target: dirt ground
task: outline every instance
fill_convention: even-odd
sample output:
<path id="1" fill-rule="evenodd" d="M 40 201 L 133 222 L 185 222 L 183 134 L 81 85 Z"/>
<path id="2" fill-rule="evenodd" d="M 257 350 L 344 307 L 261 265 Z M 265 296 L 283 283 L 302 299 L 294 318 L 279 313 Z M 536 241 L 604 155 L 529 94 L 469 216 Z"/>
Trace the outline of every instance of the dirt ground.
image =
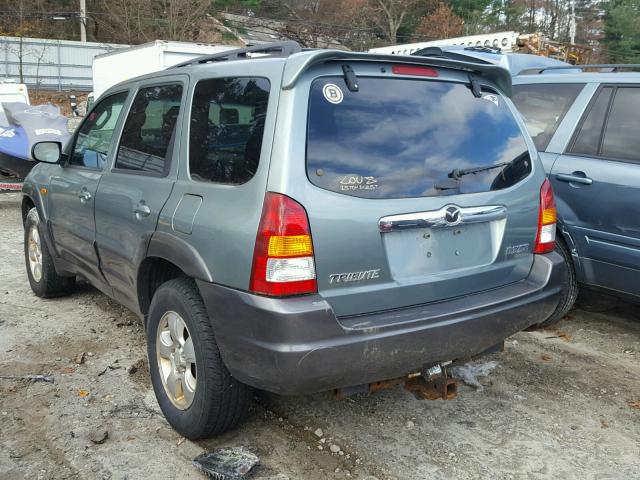
<path id="1" fill-rule="evenodd" d="M 640 322 L 635 305 L 583 295 L 583 307 L 576 309 L 556 329 L 520 333 L 507 340 L 505 352 L 488 356 L 499 365 L 484 381 L 483 391 L 462 385 L 457 399 L 450 401 L 419 401 L 400 388 L 338 401 L 328 394 L 291 398 L 260 394 L 247 422 L 234 432 L 201 443 L 186 442 L 170 428 L 159 411 L 146 373 L 144 334 L 139 319 L 89 286 L 81 285 L 73 296 L 55 300 L 39 300 L 29 290 L 24 265 L 18 195 L 0 195 L 0 375 L 52 374 L 55 384 L 0 378 L 0 479 L 130 479 L 203 478 L 190 462 L 200 452 L 224 446 L 247 446 L 262 460 L 253 477 L 257 479 L 524 479 L 640 479 Z M 90 439 L 106 429 L 109 437 L 99 445 Z M 73 359 L 86 351 L 86 361 L 79 365 Z M 331 453 L 330 445 L 339 445 L 341 453 Z M 322 442 L 313 432 L 320 427 L 323 432 Z"/>

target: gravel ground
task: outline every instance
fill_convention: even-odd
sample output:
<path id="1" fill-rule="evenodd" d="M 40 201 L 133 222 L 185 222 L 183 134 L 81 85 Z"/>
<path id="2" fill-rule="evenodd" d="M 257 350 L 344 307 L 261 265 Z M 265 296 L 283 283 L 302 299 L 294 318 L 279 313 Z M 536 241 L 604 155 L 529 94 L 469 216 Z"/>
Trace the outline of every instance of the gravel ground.
<path id="1" fill-rule="evenodd" d="M 51 374 L 55 384 L 0 378 L 0 479 L 40 478 L 125 479 L 204 478 L 190 463 L 200 452 L 226 446 L 246 446 L 260 457 L 261 463 L 253 477 L 257 479 L 472 479 L 640 479 L 640 325 L 636 306 L 584 294 L 581 303 L 556 329 L 520 333 L 507 340 L 505 352 L 486 357 L 499 365 L 483 382 L 482 391 L 461 385 L 458 398 L 450 401 L 419 401 L 400 388 L 338 401 L 326 393 L 298 398 L 261 394 L 246 423 L 234 432 L 203 442 L 185 441 L 169 427 L 159 411 L 147 375 L 143 328 L 136 317 L 89 286 L 81 285 L 71 297 L 53 300 L 38 300 L 29 289 L 24 267 L 18 194 L 0 195 L 0 375 Z M 83 364 L 75 363 L 83 352 L 87 353 Z M 314 433 L 320 427 L 322 440 Z"/>

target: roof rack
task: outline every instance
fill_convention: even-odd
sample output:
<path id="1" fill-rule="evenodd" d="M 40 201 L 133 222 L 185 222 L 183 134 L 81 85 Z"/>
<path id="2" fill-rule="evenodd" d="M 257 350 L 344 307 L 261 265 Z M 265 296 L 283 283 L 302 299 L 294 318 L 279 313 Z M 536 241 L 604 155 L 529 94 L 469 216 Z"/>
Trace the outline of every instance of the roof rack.
<path id="1" fill-rule="evenodd" d="M 272 57 L 287 57 L 291 55 L 302 51 L 301 45 L 294 41 L 283 41 L 256 45 L 240 49 L 230 50 L 209 55 L 200 56 L 185 62 L 177 64 L 168 69 L 172 69 L 209 63 L 210 62 L 216 62 L 234 60 L 244 60 L 254 58 L 248 54 L 262 54 L 257 58 Z"/>
<path id="2" fill-rule="evenodd" d="M 468 46 L 464 48 L 464 50 L 485 53 L 501 54 L 502 53 L 502 49 L 500 47 L 496 46 L 490 46 L 484 45 L 482 46 Z"/>
<path id="3" fill-rule="evenodd" d="M 622 69 L 640 69 L 640 64 L 592 64 L 588 65 L 577 65 L 557 66 L 553 66 L 525 69 L 519 72 L 518 75 L 533 74 L 541 74 L 549 70 L 562 70 L 579 69 L 583 71 L 586 69 L 600 69 L 600 71 L 595 73 L 611 73 L 620 71 Z"/>

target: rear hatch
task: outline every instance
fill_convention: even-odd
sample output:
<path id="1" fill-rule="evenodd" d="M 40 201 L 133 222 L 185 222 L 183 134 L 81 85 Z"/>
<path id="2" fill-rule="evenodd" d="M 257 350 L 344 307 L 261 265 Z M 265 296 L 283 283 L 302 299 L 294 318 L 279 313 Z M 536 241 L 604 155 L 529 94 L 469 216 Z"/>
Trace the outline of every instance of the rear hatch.
<path id="1" fill-rule="evenodd" d="M 313 240 L 319 293 L 325 297 L 340 318 L 441 301 L 503 286 L 526 278 L 533 261 L 532 249 L 536 233 L 540 184 L 532 176 L 532 160 L 525 137 L 507 100 L 492 88 L 475 86 L 475 95 L 465 72 L 417 67 L 377 66 L 378 76 L 366 76 L 367 69 L 358 65 L 357 89 L 347 75 L 316 75 L 308 82 L 309 96 L 306 147 L 306 176 L 312 185 L 301 200 L 307 211 Z"/>

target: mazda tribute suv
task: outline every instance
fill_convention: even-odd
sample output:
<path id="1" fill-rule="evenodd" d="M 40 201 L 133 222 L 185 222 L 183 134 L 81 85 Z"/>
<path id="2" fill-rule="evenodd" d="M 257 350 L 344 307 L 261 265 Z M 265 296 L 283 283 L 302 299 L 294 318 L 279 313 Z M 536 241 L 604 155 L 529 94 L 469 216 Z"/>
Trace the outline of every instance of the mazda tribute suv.
<path id="1" fill-rule="evenodd" d="M 207 56 L 114 86 L 100 97 L 67 146 L 48 142 L 35 144 L 32 154 L 40 162 L 25 181 L 23 203 L 26 268 L 35 295 L 49 297 L 69 293 L 79 277 L 138 314 L 145 322 L 152 385 L 163 413 L 176 431 L 193 440 L 232 429 L 243 416 L 253 387 L 286 395 L 365 386 L 377 381 L 415 375 L 449 361 L 474 356 L 500 345 L 506 337 L 546 319 L 555 309 L 564 274 L 561 256 L 554 252 L 556 214 L 553 195 L 534 146 L 510 99 L 511 75 L 500 67 L 462 61 L 303 49 L 291 41 Z"/>

